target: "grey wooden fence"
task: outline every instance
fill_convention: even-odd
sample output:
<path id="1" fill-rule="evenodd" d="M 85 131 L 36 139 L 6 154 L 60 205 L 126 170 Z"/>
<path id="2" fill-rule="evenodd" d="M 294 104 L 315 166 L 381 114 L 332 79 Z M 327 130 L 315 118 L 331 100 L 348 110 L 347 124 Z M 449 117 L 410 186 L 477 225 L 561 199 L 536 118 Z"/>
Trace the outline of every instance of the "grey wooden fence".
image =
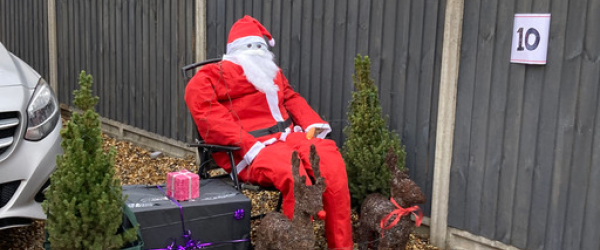
<path id="1" fill-rule="evenodd" d="M 458 87 L 456 128 L 450 186 L 449 226 L 458 228 L 524 249 L 600 249 L 600 167 L 600 111 L 598 107 L 600 75 L 600 15 L 600 1 L 562 1 L 539 0 L 495 1 L 466 0 L 462 44 L 462 56 Z M 547 66 L 529 66 L 509 63 L 512 33 L 512 22 L 515 13 L 552 13 Z"/>
<path id="2" fill-rule="evenodd" d="M 183 99 L 185 83 L 180 73 L 181 66 L 194 62 L 193 34 L 195 27 L 193 10 L 195 6 L 193 0 L 164 1 L 160 0 L 139 1 L 135 0 L 92 0 L 88 1 L 56 0 L 56 11 L 59 101 L 68 105 L 72 105 L 72 91 L 77 88 L 77 78 L 82 69 L 94 77 L 94 93 L 101 98 L 96 110 L 101 116 L 154 133 L 182 141 L 190 141 L 192 137 L 192 123 Z M 0 0 L 0 40 L 8 49 L 31 65 L 47 79 L 49 79 L 47 1 L 31 0 Z"/>
<path id="3" fill-rule="evenodd" d="M 372 75 L 379 87 L 383 110 L 389 117 L 390 127 L 399 133 L 407 149 L 407 163 L 412 176 L 428 195 L 428 203 L 423 206 L 427 215 L 430 209 L 433 155 L 440 62 L 444 1 L 329 0 L 282 1 L 262 0 L 243 1 L 225 0 L 207 0 L 207 57 L 218 57 L 223 54 L 229 29 L 236 20 L 246 14 L 256 17 L 271 31 L 277 41 L 274 51 L 278 62 L 291 82 L 310 104 L 333 125 L 333 138 L 341 147 L 344 137 L 342 130 L 346 123 L 346 114 L 352 91 L 353 58 L 358 54 L 370 56 L 372 61 Z M 184 82 L 179 73 L 181 66 L 194 62 L 194 0 L 165 1 L 161 0 L 92 0 L 88 1 L 56 0 L 56 12 L 59 98 L 61 103 L 71 105 L 78 74 L 82 69 L 94 76 L 94 92 L 101 98 L 97 110 L 101 116 L 154 133 L 185 142 L 191 141 L 193 126 L 183 100 Z M 19 1 L 1 0 L 4 22 L 11 29 L 2 29 L 0 37 L 9 37 L 12 50 L 29 62 L 44 63 L 39 69 L 47 79 L 47 53 L 26 56 L 32 50 L 21 43 L 37 35 L 28 30 L 33 26 L 32 19 L 19 15 L 30 12 L 38 13 L 40 22 L 44 22 L 48 6 L 37 6 L 46 1 Z M 47 36 L 31 42 L 46 47 Z M 47 23 L 41 23 L 39 30 L 46 32 Z M 12 22 L 11 18 L 23 18 L 18 22 Z M 12 42 L 17 34 L 20 38 Z"/>
<path id="4" fill-rule="evenodd" d="M 56 14 L 57 18 L 58 76 L 61 81 L 60 102 L 71 104 L 71 94 L 76 85 L 79 72 L 84 70 L 94 76 L 94 91 L 101 98 L 97 110 L 103 116 L 154 133 L 182 141 L 190 139 L 192 130 L 191 121 L 183 100 L 185 84 L 180 73 L 181 66 L 194 61 L 193 34 L 195 29 L 194 16 L 194 0 L 165 1 L 161 0 L 140 1 L 136 0 L 97 0 L 87 1 L 57 0 Z"/>
<path id="5" fill-rule="evenodd" d="M 31 0 L 22 0 L 18 1 L 0 0 L 0 42 L 10 51 L 22 59 L 30 65 L 46 79 L 49 79 L 49 71 L 48 34 L 47 1 Z"/>
<path id="6" fill-rule="evenodd" d="M 346 115 L 353 88 L 354 58 L 357 54 L 367 55 L 371 58 L 372 76 L 378 86 L 383 110 L 389 117 L 390 127 L 400 135 L 407 151 L 407 165 L 412 176 L 428 196 L 428 203 L 423 206 L 426 214 L 430 212 L 430 207 L 433 166 L 433 153 L 435 145 L 435 131 L 438 87 L 441 57 L 441 39 L 445 1 L 330 0 L 284 1 L 258 0 L 249 1 L 213 0 L 207 2 L 207 57 L 220 57 L 224 52 L 230 27 L 238 19 L 247 14 L 257 18 L 271 32 L 277 43 L 273 50 L 278 63 L 294 88 L 304 96 L 312 107 L 331 123 L 333 130 L 332 137 L 341 147 L 344 137 L 342 130 L 347 124 Z"/>
<path id="7" fill-rule="evenodd" d="M 487 1 L 465 0 L 461 63 L 458 86 L 456 127 L 450 185 L 449 226 L 457 228 L 524 249 L 600 249 L 600 212 L 600 168 L 600 108 L 600 57 L 599 0 L 537 0 Z M 373 76 L 379 87 L 384 113 L 390 115 L 389 126 L 400 134 L 407 151 L 407 162 L 412 176 L 425 191 L 430 201 L 437 112 L 437 101 L 445 1 L 427 0 L 303 0 L 255 0 L 249 1 L 207 0 L 207 57 L 218 57 L 224 53 L 228 31 L 234 21 L 246 14 L 256 17 L 271 31 L 277 41 L 274 51 L 278 62 L 294 87 L 334 126 L 333 137 L 340 147 L 344 137 L 342 132 L 352 89 L 353 57 L 358 53 L 371 56 Z M 79 71 L 84 69 L 95 77 L 95 92 L 102 99 L 97 109 L 102 116 L 180 141 L 190 141 L 193 127 L 183 100 L 184 82 L 178 71 L 183 65 L 194 62 L 194 0 L 133 0 L 56 0 L 59 95 L 61 103 L 71 104 L 71 92 L 75 88 Z M 48 79 L 47 2 L 36 0 L 0 0 L 0 41 Z M 552 13 L 548 62 L 546 66 L 529 66 L 508 63 L 514 13 Z M 431 207 L 429 203 L 424 206 L 427 215 Z"/>

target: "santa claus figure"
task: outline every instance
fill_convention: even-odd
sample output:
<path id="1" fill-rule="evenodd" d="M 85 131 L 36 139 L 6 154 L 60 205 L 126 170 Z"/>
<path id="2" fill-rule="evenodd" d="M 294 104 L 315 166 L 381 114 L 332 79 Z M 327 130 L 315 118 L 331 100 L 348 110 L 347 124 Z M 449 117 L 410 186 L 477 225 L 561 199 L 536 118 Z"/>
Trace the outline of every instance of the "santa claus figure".
<path id="1" fill-rule="evenodd" d="M 297 151 L 301 160 L 300 175 L 313 176 L 309 160 L 310 145 L 314 144 L 320 157 L 321 174 L 326 180 L 326 190 L 323 196 L 326 234 L 329 248 L 346 249 L 353 249 L 351 222 L 350 201 L 345 165 L 334 141 L 324 138 L 331 130 L 330 125 L 322 119 L 290 85 L 280 69 L 274 62 L 273 55 L 268 49 L 267 43 L 272 47 L 276 44 L 268 31 L 255 19 L 249 16 L 245 16 L 233 25 L 228 38 L 227 51 L 221 62 L 204 66 L 189 82 L 186 89 L 185 100 L 201 136 L 207 143 L 240 146 L 240 150 L 233 154 L 241 180 L 264 186 L 274 186 L 283 193 L 283 213 L 291 219 L 294 211 L 293 182 L 291 170 L 291 156 L 293 151 Z M 214 153 L 213 157 L 219 166 L 230 172 L 228 156 L 224 153 Z"/>

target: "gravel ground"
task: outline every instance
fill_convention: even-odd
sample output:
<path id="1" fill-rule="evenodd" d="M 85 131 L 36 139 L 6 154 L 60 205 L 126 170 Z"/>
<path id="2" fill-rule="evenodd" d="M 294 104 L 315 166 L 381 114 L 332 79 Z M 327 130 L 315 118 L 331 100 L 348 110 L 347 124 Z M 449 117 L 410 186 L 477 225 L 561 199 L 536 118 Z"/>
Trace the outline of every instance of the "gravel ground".
<path id="1" fill-rule="evenodd" d="M 198 171 L 193 157 L 183 158 L 175 158 L 164 156 L 160 156 L 156 158 L 150 158 L 151 152 L 128 142 L 117 140 L 104 136 L 104 145 L 105 149 L 113 145 L 117 150 L 116 167 L 116 174 L 122 181 L 122 185 L 145 184 L 163 184 L 167 173 L 185 168 L 191 171 Z M 15 250 L 42 249 L 42 243 L 44 240 L 44 221 L 36 221 L 28 227 L 13 228 L 4 230 L 0 230 L 0 250 Z M 243 191 L 252 201 L 252 208 L 253 214 L 257 214 L 272 211 L 277 203 L 278 193 L 265 191 L 260 193 L 249 192 Z M 438 249 L 428 244 L 428 238 L 426 234 L 411 234 L 411 238 L 405 250 L 435 250 Z M 314 228 L 317 241 L 315 249 L 326 249 L 326 241 L 324 235 L 324 226 L 322 221 L 315 220 Z M 261 221 L 257 220 L 252 222 L 252 240 L 254 240 L 255 231 Z M 353 223 L 356 227 L 357 215 L 353 213 Z M 357 243 L 355 243 L 355 249 L 357 249 Z"/>

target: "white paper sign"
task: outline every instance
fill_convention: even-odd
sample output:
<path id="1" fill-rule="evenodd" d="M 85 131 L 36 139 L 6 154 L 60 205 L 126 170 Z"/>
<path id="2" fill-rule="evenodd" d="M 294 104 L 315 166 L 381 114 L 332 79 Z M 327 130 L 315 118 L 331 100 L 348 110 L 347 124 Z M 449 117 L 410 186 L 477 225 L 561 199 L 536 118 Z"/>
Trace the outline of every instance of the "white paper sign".
<path id="1" fill-rule="evenodd" d="M 546 64 L 550 23 L 551 14 L 515 14 L 513 32 L 511 55 L 511 63 L 534 64 Z"/>

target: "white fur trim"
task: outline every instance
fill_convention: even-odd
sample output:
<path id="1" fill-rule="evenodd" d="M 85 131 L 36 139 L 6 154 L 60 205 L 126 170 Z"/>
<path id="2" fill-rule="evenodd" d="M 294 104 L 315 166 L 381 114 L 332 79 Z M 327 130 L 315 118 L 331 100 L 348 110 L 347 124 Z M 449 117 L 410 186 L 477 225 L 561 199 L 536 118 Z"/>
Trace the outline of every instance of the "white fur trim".
<path id="1" fill-rule="evenodd" d="M 227 49 L 226 53 L 228 54 L 239 46 L 242 46 L 251 43 L 259 42 L 267 44 L 264 38 L 257 36 L 248 36 L 246 37 L 242 37 L 237 39 L 232 42 L 227 44 Z"/>
<path id="2" fill-rule="evenodd" d="M 248 165 L 245 160 L 243 160 L 239 162 L 237 166 L 236 164 L 236 169 L 238 174 L 248 166 Z"/>
<path id="3" fill-rule="evenodd" d="M 309 131 L 312 127 L 317 128 L 323 129 L 323 131 L 317 135 L 315 135 L 315 137 L 323 139 L 329 134 L 332 130 L 329 124 L 313 124 L 309 126 L 308 126 L 305 131 Z"/>
<path id="4" fill-rule="evenodd" d="M 253 162 L 254 159 L 258 154 L 265 146 L 264 144 L 260 142 L 256 142 L 244 156 L 242 161 L 240 161 L 236 167 L 237 168 L 237 172 L 239 173 Z"/>
<path id="5" fill-rule="evenodd" d="M 258 154 L 265 146 L 264 144 L 260 142 L 256 142 L 244 156 L 244 161 L 246 161 L 249 166 Z"/>
<path id="6" fill-rule="evenodd" d="M 282 132 L 280 137 L 279 140 L 282 141 L 286 141 L 287 136 L 291 133 L 292 130 L 288 127 L 289 128 L 286 128 L 284 132 Z"/>
<path id="7" fill-rule="evenodd" d="M 267 140 L 262 142 L 264 145 L 270 145 L 276 142 L 278 140 L 275 138 L 271 138 Z"/>
<path id="8" fill-rule="evenodd" d="M 272 115 L 274 119 L 278 122 L 283 122 L 284 120 L 280 111 L 278 103 L 278 97 L 277 92 L 273 91 L 272 91 L 265 93 L 267 100 L 268 105 L 270 109 Z"/>
<path id="9" fill-rule="evenodd" d="M 272 37 L 268 42 L 271 47 L 274 47 L 275 45 L 275 41 Z"/>

